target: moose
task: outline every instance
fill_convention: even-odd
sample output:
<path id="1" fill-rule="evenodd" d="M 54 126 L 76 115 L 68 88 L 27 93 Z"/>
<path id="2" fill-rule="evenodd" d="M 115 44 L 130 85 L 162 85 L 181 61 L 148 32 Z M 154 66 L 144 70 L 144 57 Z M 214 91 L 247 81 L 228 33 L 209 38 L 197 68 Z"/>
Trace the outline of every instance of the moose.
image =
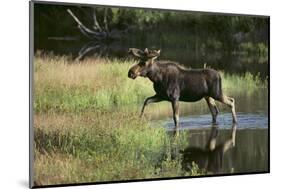
<path id="1" fill-rule="evenodd" d="M 160 50 L 150 50 L 148 49 L 142 50 L 135 48 L 130 48 L 128 52 L 138 60 L 128 71 L 128 78 L 135 79 L 139 76 L 148 78 L 153 82 L 153 86 L 156 93 L 155 95 L 147 98 L 145 100 L 142 108 L 140 117 L 143 116 L 145 107 L 149 104 L 163 101 L 167 101 L 171 102 L 173 111 L 173 116 L 175 127 L 179 128 L 179 101 L 190 102 L 198 101 L 204 98 L 206 100 L 212 116 L 212 122 L 216 124 L 216 119 L 219 112 L 214 100 L 216 100 L 230 107 L 232 112 L 233 123 L 237 123 L 235 108 L 235 99 L 227 96 L 222 91 L 222 83 L 220 74 L 216 70 L 210 69 L 188 69 L 184 67 L 176 62 L 168 61 L 159 61 L 155 60 L 160 56 Z"/>

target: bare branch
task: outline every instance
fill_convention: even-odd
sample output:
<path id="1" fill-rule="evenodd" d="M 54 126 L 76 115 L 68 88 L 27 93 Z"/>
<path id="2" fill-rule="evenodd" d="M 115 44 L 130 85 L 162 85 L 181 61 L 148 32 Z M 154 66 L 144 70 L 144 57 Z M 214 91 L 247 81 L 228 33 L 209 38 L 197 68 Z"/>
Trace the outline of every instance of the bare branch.
<path id="1" fill-rule="evenodd" d="M 83 34 L 89 38 L 99 38 L 97 39 L 104 37 L 102 33 L 98 32 L 96 32 L 88 28 L 84 25 L 83 24 L 74 14 L 70 9 L 67 9 L 67 12 L 71 15 L 78 25 L 78 27 Z"/>
<path id="2" fill-rule="evenodd" d="M 96 12 L 94 7 L 93 10 L 93 15 L 94 27 L 96 27 L 101 33 L 102 31 L 102 29 L 99 24 L 96 17 Z"/>
<path id="3" fill-rule="evenodd" d="M 98 42 L 91 41 L 83 45 L 79 51 L 78 55 L 80 55 L 88 48 L 92 46 L 94 46 L 98 45 Z"/>
<path id="4" fill-rule="evenodd" d="M 87 37 L 91 39 L 94 38 L 88 34 L 81 25 L 78 25 L 78 27 L 80 30 L 82 34 L 83 34 Z"/>
<path id="5" fill-rule="evenodd" d="M 82 47 L 78 54 L 79 54 L 77 58 L 76 59 L 76 60 L 80 60 L 84 58 L 85 55 L 89 52 L 93 50 L 95 50 L 101 47 L 100 46 L 99 44 L 90 42 L 90 43 L 87 44 Z"/>
<path id="6" fill-rule="evenodd" d="M 104 13 L 104 21 L 103 19 L 104 23 L 104 27 L 107 34 L 109 30 L 108 31 L 108 27 L 107 16 L 108 10 L 109 9 L 105 8 Z"/>

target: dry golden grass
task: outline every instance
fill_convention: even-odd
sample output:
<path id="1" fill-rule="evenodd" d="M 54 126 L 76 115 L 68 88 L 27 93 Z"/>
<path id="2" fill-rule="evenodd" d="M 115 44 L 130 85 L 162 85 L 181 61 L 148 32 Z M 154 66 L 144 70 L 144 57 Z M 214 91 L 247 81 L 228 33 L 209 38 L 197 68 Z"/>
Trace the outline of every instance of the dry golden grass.
<path id="1" fill-rule="evenodd" d="M 89 59 L 82 62 L 77 62 L 64 57 L 35 57 L 34 75 L 35 101 L 35 111 L 41 111 L 80 112 L 86 110 L 95 108 L 110 109 L 114 106 L 120 106 L 131 104 L 135 104 L 143 100 L 145 97 L 153 94 L 152 83 L 146 79 L 140 79 L 137 83 L 127 78 L 127 74 L 129 67 L 135 62 L 129 61 L 125 61 L 102 59 Z"/>
<path id="2" fill-rule="evenodd" d="M 64 86 L 68 88 L 77 87 L 86 87 L 90 89 L 98 90 L 104 87 L 111 87 L 119 84 L 121 79 L 127 78 L 127 72 L 132 64 L 135 62 L 129 61 L 120 62 L 117 60 L 102 59 L 100 58 L 83 60 L 83 62 L 74 61 L 66 57 L 52 58 L 54 57 L 35 57 L 35 69 L 34 80 L 35 84 L 40 86 L 46 83 L 51 84 L 54 86 Z M 133 81 L 129 80 L 127 81 L 133 85 Z M 147 80 L 144 84 L 150 84 Z"/>

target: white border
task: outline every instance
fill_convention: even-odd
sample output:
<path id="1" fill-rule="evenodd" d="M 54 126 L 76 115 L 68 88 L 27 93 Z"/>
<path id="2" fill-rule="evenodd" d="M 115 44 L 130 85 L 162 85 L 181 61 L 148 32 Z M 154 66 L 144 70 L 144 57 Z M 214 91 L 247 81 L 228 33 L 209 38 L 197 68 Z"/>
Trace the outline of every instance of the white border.
<path id="1" fill-rule="evenodd" d="M 0 80 L 1 84 L 0 101 L 0 151 L 0 188 L 28 188 L 28 119 L 29 93 L 28 74 L 28 41 L 29 34 L 28 25 L 28 0 L 6 0 L 1 3 L 1 24 L 0 35 L 1 39 Z M 249 187 L 257 189 L 271 187 L 279 184 L 281 167 L 280 166 L 280 142 L 281 126 L 279 118 L 280 100 L 280 75 L 281 63 L 279 55 L 280 53 L 280 42 L 281 28 L 280 19 L 281 13 L 278 1 L 274 0 L 269 0 L 265 1 L 259 0 L 173 0 L 166 1 L 148 0 L 103 0 L 66 0 L 70 2 L 86 3 L 93 4 L 118 5 L 138 7 L 166 8 L 171 9 L 234 13 L 240 13 L 266 15 L 271 15 L 271 123 L 271 174 L 242 176 L 220 177 L 163 181 L 141 182 L 116 184 L 96 185 L 67 188 L 97 188 L 95 189 L 117 188 L 161 188 L 165 189 L 178 188 L 211 188 L 215 187 L 222 188 L 242 188 Z"/>

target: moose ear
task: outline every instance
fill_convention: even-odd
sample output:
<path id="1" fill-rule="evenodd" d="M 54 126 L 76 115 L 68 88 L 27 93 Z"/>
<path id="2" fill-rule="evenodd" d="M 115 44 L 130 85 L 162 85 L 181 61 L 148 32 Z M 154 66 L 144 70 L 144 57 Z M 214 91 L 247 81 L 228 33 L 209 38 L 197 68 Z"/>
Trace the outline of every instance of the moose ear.
<path id="1" fill-rule="evenodd" d="M 156 59 L 156 58 L 160 56 L 160 51 L 162 50 L 151 50 L 147 56 L 150 58 Z"/>
<path id="2" fill-rule="evenodd" d="M 129 48 L 129 49 L 128 53 L 133 55 L 134 56 L 139 58 L 143 57 L 144 52 L 142 50 L 135 48 Z"/>

